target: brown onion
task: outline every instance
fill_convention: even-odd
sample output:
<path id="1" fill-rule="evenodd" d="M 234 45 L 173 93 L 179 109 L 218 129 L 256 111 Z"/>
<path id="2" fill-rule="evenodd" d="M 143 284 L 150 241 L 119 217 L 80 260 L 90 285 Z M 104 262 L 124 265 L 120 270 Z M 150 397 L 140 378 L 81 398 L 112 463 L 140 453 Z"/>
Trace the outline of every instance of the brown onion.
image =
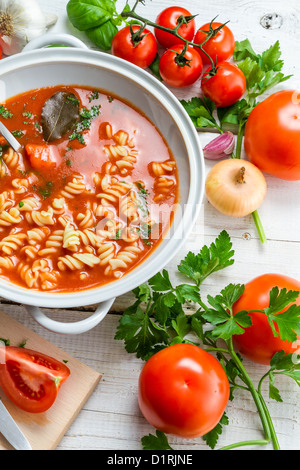
<path id="1" fill-rule="evenodd" d="M 226 215 L 236 217 L 242 217 L 250 214 L 256 210 L 262 203 L 266 195 L 267 186 L 265 178 L 262 172 L 254 165 L 248 161 L 237 159 L 227 159 L 217 163 L 210 171 L 206 179 L 205 189 L 208 200 L 219 212 Z"/>

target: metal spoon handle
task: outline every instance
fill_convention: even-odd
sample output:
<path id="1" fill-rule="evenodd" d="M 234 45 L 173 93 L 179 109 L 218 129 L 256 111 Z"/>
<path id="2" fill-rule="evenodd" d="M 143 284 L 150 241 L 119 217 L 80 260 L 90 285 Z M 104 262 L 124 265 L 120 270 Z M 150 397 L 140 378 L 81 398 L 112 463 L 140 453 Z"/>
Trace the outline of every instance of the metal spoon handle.
<path id="1" fill-rule="evenodd" d="M 11 133 L 4 125 L 0 120 L 0 132 L 2 135 L 16 152 L 20 150 L 21 149 L 21 145 L 20 144 Z"/>

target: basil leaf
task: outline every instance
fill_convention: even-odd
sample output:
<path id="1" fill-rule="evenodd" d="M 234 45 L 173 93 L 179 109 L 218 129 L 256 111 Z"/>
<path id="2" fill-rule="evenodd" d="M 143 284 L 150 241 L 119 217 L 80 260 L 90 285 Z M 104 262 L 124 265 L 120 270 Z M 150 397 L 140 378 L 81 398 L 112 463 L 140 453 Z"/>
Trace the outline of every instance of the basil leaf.
<path id="1" fill-rule="evenodd" d="M 70 0 L 67 5 L 67 11 L 68 17 L 70 21 L 74 27 L 81 31 L 85 31 L 102 25 L 112 18 L 116 11 L 114 2 L 111 0 Z"/>
<path id="2" fill-rule="evenodd" d="M 105 51 L 110 50 L 112 41 L 118 30 L 117 28 L 111 20 L 110 20 L 98 27 L 85 31 L 86 34 L 91 41 L 99 48 Z"/>

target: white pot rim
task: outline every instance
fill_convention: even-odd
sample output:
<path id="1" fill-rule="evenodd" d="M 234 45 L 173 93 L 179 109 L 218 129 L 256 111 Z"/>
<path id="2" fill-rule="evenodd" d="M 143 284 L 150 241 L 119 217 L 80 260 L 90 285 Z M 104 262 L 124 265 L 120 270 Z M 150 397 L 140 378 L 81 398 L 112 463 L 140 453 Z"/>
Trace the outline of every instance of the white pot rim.
<path id="1" fill-rule="evenodd" d="M 28 305 L 53 308 L 64 308 L 86 306 L 105 301 L 127 293 L 150 278 L 162 269 L 175 255 L 183 245 L 191 231 L 199 213 L 204 193 L 204 182 L 205 174 L 203 153 L 201 148 L 196 130 L 185 110 L 173 93 L 148 72 L 109 54 L 87 49 L 77 49 L 66 47 L 60 48 L 50 48 L 24 52 L 4 59 L 1 63 L 0 79 L 12 71 L 19 72 L 24 68 L 33 67 L 42 64 L 48 67 L 55 67 L 55 64 L 62 62 L 110 69 L 125 79 L 134 81 L 136 85 L 145 89 L 168 111 L 181 134 L 186 146 L 189 158 L 190 172 L 190 185 L 188 198 L 180 225 L 165 245 L 159 257 L 155 257 L 155 250 L 136 268 L 120 279 L 105 285 L 76 292 L 58 293 L 49 293 L 29 290 L 0 280 L 0 296 L 18 302 Z M 76 77 L 73 82 L 76 84 Z"/>

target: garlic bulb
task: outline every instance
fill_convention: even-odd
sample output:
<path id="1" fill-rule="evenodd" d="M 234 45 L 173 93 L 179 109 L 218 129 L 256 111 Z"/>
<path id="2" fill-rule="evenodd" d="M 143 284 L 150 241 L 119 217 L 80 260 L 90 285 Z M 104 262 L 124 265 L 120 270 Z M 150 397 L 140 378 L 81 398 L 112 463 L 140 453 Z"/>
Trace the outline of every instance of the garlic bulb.
<path id="1" fill-rule="evenodd" d="M 0 46 L 3 52 L 7 56 L 21 52 L 27 43 L 33 39 L 45 33 L 48 27 L 54 24 L 57 20 L 57 15 L 47 15 L 42 12 L 37 0 L 0 0 Z"/>

